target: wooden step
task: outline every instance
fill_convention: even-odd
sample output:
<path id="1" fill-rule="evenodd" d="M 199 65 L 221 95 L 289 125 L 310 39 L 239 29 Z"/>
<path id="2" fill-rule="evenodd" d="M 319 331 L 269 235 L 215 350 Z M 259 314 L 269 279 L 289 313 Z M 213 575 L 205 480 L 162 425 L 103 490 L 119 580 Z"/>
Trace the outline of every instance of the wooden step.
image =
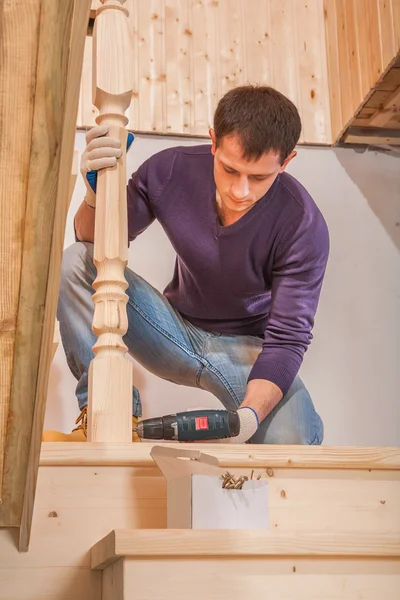
<path id="1" fill-rule="evenodd" d="M 119 600 L 136 597 L 142 600 L 187 600 L 219 600 L 248 597 L 254 600 L 269 598 L 276 600 L 332 600 L 361 598 L 371 600 L 398 600 L 400 587 L 400 535 L 391 533 L 333 532 L 248 531 L 228 530 L 164 530 L 115 530 L 96 544 L 91 551 L 92 569 L 102 570 L 102 600 Z"/>

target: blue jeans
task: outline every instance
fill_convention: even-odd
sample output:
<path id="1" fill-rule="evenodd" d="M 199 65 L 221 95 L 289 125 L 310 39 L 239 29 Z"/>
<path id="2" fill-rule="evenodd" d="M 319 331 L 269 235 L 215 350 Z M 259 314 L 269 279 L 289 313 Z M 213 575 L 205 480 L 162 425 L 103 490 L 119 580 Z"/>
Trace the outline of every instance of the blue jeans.
<path id="1" fill-rule="evenodd" d="M 129 285 L 127 290 L 128 300 L 127 309 L 129 328 L 124 340 L 131 356 L 147 370 L 159 377 L 184 386 L 203 389 L 217 397 L 226 408 L 236 409 L 244 399 L 248 375 L 262 347 L 262 341 L 259 337 L 213 333 L 199 329 L 180 316 L 163 296 L 142 278 L 127 268 L 124 274 Z M 80 409 L 86 406 L 88 398 L 88 367 L 94 355 L 92 350 L 96 337 L 91 328 L 93 315 L 92 284 L 97 275 L 92 256 L 93 244 L 78 242 L 66 249 L 63 256 L 58 311 L 61 337 L 69 367 L 78 381 L 76 392 Z M 313 405 L 312 399 L 298 376 L 288 392 L 262 423 L 250 442 L 272 444 L 321 444 L 323 437 L 323 424 Z M 140 392 L 133 387 L 133 415 L 141 416 Z"/>

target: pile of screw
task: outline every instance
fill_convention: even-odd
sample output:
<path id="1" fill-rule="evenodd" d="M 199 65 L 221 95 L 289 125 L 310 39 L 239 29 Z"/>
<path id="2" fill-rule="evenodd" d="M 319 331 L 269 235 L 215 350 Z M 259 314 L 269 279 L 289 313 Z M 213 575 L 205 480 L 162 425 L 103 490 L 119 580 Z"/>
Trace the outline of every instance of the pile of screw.
<path id="1" fill-rule="evenodd" d="M 223 481 L 222 488 L 225 489 L 242 489 L 244 483 L 249 480 L 249 476 L 243 476 L 236 478 L 231 474 L 228 471 L 221 477 Z M 253 469 L 250 479 L 253 479 L 254 473 Z M 261 474 L 257 476 L 257 480 L 261 480 Z"/>

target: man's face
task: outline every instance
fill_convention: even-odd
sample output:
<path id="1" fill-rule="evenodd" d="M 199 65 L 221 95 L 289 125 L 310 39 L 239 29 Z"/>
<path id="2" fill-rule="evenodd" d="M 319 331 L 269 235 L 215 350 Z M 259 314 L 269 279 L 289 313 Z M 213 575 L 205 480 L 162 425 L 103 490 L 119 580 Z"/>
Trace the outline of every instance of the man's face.
<path id="1" fill-rule="evenodd" d="M 282 165 L 279 154 L 272 152 L 266 153 L 258 161 L 248 161 L 242 158 L 242 151 L 239 138 L 235 135 L 223 137 L 217 149 L 214 130 L 209 130 L 212 141 L 212 153 L 214 157 L 214 177 L 219 198 L 220 207 L 225 213 L 238 215 L 246 212 L 265 195 L 274 182 L 278 174 L 284 171 L 289 161 L 295 156 L 297 152 L 292 152 Z"/>

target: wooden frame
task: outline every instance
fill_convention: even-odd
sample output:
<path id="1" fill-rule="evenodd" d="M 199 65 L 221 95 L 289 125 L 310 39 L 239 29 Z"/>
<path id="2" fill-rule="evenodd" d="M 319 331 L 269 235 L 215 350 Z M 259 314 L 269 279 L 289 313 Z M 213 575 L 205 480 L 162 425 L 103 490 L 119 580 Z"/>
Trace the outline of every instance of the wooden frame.
<path id="1" fill-rule="evenodd" d="M 8 405 L 8 423 L 5 443 L 2 500 L 0 508 L 0 526 L 21 527 L 19 548 L 26 551 L 28 546 L 35 493 L 49 371 L 52 355 L 52 347 L 60 268 L 69 194 L 81 67 L 90 4 L 90 0 L 30 0 L 23 22 L 30 35 L 29 40 L 37 50 L 36 60 L 20 64 L 20 70 L 16 69 L 12 58 L 28 42 L 20 26 L 20 35 L 15 35 L 14 22 L 20 23 L 21 7 L 9 5 L 1 15 L 5 31 L 10 31 L 12 37 L 4 41 L 7 46 L 5 69 L 2 73 L 2 83 L 7 82 L 7 68 L 13 69 L 16 86 L 23 90 L 28 73 L 34 83 L 28 88 L 29 100 L 21 109 L 29 115 L 31 128 L 25 129 L 25 117 L 16 119 L 13 135 L 8 147 L 11 153 L 22 144 L 31 150 L 23 165 L 26 187 L 23 195 L 18 197 L 18 210 L 23 212 L 23 230 L 19 232 L 22 245 L 19 260 L 19 301 L 15 331 L 11 387 Z M 15 181 L 5 165 L 4 177 Z M 6 119 L 10 119 L 9 106 L 7 110 Z M 7 203 L 14 196 L 9 192 Z M 7 90 L 13 102 L 16 98 Z M 17 243 L 14 236 L 11 244 Z"/>

